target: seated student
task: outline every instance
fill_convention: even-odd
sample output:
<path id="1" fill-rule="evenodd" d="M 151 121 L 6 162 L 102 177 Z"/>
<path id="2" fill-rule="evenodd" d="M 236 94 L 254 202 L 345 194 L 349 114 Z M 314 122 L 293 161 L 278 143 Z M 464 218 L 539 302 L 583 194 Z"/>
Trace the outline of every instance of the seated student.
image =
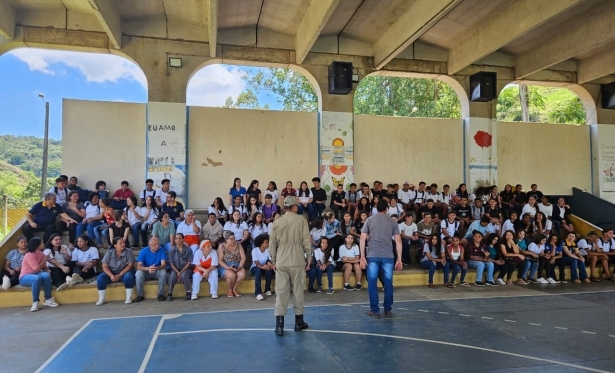
<path id="1" fill-rule="evenodd" d="M 279 212 L 275 212 L 273 215 L 273 219 L 267 226 L 268 232 L 271 232 L 272 227 L 274 222 L 281 217 L 281 214 Z"/>
<path id="2" fill-rule="evenodd" d="M 475 285 L 481 287 L 485 285 L 492 286 L 499 286 L 493 281 L 494 263 L 489 258 L 489 253 L 486 249 L 486 245 L 483 243 L 484 237 L 480 231 L 476 230 L 471 232 L 472 241 L 467 244 L 465 251 L 468 268 L 477 270 Z M 487 280 L 483 285 L 482 281 L 483 273 L 486 268 L 487 272 Z"/>
<path id="3" fill-rule="evenodd" d="M 398 198 L 398 202 L 400 202 L 405 211 L 413 209 L 412 202 L 416 197 L 415 196 L 414 185 L 411 186 L 408 181 L 405 181 L 401 189 L 397 192 Z"/>
<path id="4" fill-rule="evenodd" d="M 95 191 L 93 192 L 97 193 L 100 199 L 105 198 L 110 198 L 111 196 L 109 190 L 107 190 L 105 181 L 100 180 L 96 182 L 95 187 Z"/>
<path id="5" fill-rule="evenodd" d="M 566 204 L 564 198 L 558 198 L 557 205 L 553 206 L 553 210 L 552 214 L 550 218 L 553 223 L 554 228 L 557 233 L 561 235 L 561 229 L 563 228 L 565 232 L 569 233 L 574 232 L 574 228 L 572 224 L 568 219 L 568 216 L 571 214 L 570 210 L 570 206 Z"/>
<path id="6" fill-rule="evenodd" d="M 329 295 L 334 294 L 333 285 L 333 271 L 335 267 L 333 256 L 334 248 L 330 246 L 329 240 L 324 236 L 320 241 L 319 246 L 314 251 L 314 261 L 307 273 L 308 277 L 308 290 L 313 293 L 313 285 L 316 280 L 317 284 L 317 293 L 322 293 L 322 276 L 323 272 L 327 272 L 328 286 L 327 294 Z M 346 290 L 355 290 L 352 287 Z"/>
<path id="7" fill-rule="evenodd" d="M 368 213 L 365 211 L 361 211 L 359 219 L 355 219 L 353 223 L 353 226 L 350 231 L 350 235 L 351 233 L 355 239 L 355 243 L 359 244 L 358 243 L 360 239 L 361 231 L 368 217 Z"/>
<path id="8" fill-rule="evenodd" d="M 168 193 L 170 190 L 170 180 L 168 179 L 162 179 L 161 184 L 161 189 L 157 191 L 157 194 L 155 198 L 156 205 L 157 205 L 160 209 L 165 202 L 166 204 L 166 197 Z"/>
<path id="9" fill-rule="evenodd" d="M 493 198 L 496 202 L 497 207 L 501 207 L 501 200 L 500 196 L 498 192 L 498 187 L 495 185 L 488 187 L 488 198 L 487 202 L 489 205 L 489 200 Z"/>
<path id="10" fill-rule="evenodd" d="M 149 196 L 154 200 L 156 199 L 156 190 L 153 189 L 154 181 L 151 179 L 147 179 L 146 182 L 146 188 L 141 191 L 139 196 L 140 200 L 140 203 L 143 205 L 145 203 L 145 199 Z"/>
<path id="11" fill-rule="evenodd" d="M 417 234 L 419 238 L 418 243 L 419 247 L 423 247 L 425 242 L 430 239 L 430 236 L 436 232 L 436 227 L 432 220 L 432 216 L 431 213 L 425 213 L 422 220 L 417 224 Z M 417 260 L 420 260 L 420 257 L 417 257 Z"/>
<path id="12" fill-rule="evenodd" d="M 113 207 L 110 206 L 111 202 L 110 198 L 103 198 L 99 200 L 99 205 L 102 212 L 103 219 L 101 220 L 102 224 L 101 224 L 94 229 L 95 240 L 101 244 L 102 244 L 103 240 L 101 239 L 105 238 L 109 244 L 110 247 L 111 241 L 109 237 L 109 226 L 117 220 L 115 219 L 116 211 Z"/>
<path id="13" fill-rule="evenodd" d="M 344 237 L 349 234 L 351 234 L 351 233 L 354 223 L 351 218 L 351 216 L 350 212 L 346 211 L 343 215 L 342 221 L 340 223 L 340 231 Z"/>
<path id="14" fill-rule="evenodd" d="M 144 205 L 139 208 L 138 213 L 142 216 L 141 231 L 141 240 L 144 246 L 148 239 L 148 231 L 153 230 L 153 225 L 157 222 L 160 211 L 154 200 L 151 196 L 146 196 Z"/>
<path id="15" fill-rule="evenodd" d="M 76 191 L 70 191 L 68 194 L 68 201 L 64 204 L 62 206 L 68 216 L 69 216 L 77 223 L 65 222 L 63 221 L 69 233 L 69 240 L 71 249 L 77 236 L 76 234 L 78 225 L 82 222 L 86 215 L 85 210 L 85 205 L 79 201 L 79 193 Z M 64 226 L 62 226 L 62 230 L 64 230 Z"/>
<path id="16" fill-rule="evenodd" d="M 99 299 L 96 304 L 98 306 L 103 305 L 106 301 L 106 289 L 109 284 L 117 282 L 123 282 L 126 290 L 126 298 L 125 303 L 128 304 L 132 303 L 132 295 L 135 282 L 134 269 L 135 258 L 132 250 L 126 248 L 124 239 L 120 237 L 116 237 L 112 242 L 112 247 L 104 256 L 102 260 L 102 266 L 103 272 L 97 278 L 97 286 L 99 295 Z"/>
<path id="17" fill-rule="evenodd" d="M 254 242 L 256 238 L 260 235 L 267 234 L 268 232 L 268 228 L 264 221 L 263 214 L 259 212 L 255 216 L 252 223 L 249 225 L 248 230 L 249 235 L 248 240 L 251 244 L 249 248 L 251 249 L 254 248 Z"/>
<path id="18" fill-rule="evenodd" d="M 265 233 L 256 237 L 254 241 L 254 247 L 251 254 L 252 260 L 252 264 L 250 268 L 250 271 L 254 277 L 255 285 L 255 296 L 257 300 L 264 300 L 262 289 L 261 278 L 265 277 L 265 296 L 271 296 L 271 283 L 275 273 L 273 269 L 273 266 L 269 252 L 269 235 Z"/>
<path id="19" fill-rule="evenodd" d="M 441 215 L 439 211 L 442 211 L 442 205 L 443 199 L 442 194 L 437 191 L 438 187 L 437 183 L 432 183 L 429 189 L 428 193 L 427 198 L 433 200 L 434 204 L 438 209 L 438 215 L 443 217 L 447 215 Z"/>
<path id="20" fill-rule="evenodd" d="M 506 230 L 504 233 L 499 243 L 499 249 L 501 257 L 505 263 L 499 274 L 498 283 L 500 283 L 500 279 L 503 279 L 505 273 L 506 275 L 506 285 L 512 285 L 512 275 L 517 267 L 524 264 L 525 258 L 515 240 L 515 235 L 513 230 Z M 525 286 L 527 283 L 523 279 L 519 278 L 518 283 Z"/>
<path id="21" fill-rule="evenodd" d="M 530 215 L 527 213 L 522 215 L 520 220 L 518 220 L 515 224 L 515 230 L 517 231 L 521 230 L 525 231 L 526 235 L 528 238 L 534 235 L 534 227 L 532 223 Z"/>
<path id="22" fill-rule="evenodd" d="M 191 289 L 192 265 L 194 256 L 193 252 L 198 251 L 198 244 L 196 250 L 192 250 L 191 247 L 185 244 L 183 233 L 176 233 L 174 244 L 171 249 L 168 256 L 168 261 L 170 264 L 170 270 L 167 276 L 168 288 L 166 301 L 173 301 L 173 297 L 172 295 L 174 287 L 177 282 L 181 281 L 184 286 L 185 293 L 184 300 L 186 301 L 191 299 Z"/>
<path id="23" fill-rule="evenodd" d="M 427 199 L 425 205 L 421 206 L 419 210 L 423 218 L 427 212 L 431 214 L 431 220 L 432 220 L 434 224 L 439 225 L 441 221 L 440 220 L 438 215 L 439 211 L 439 208 L 437 207 L 432 199 Z"/>
<path id="24" fill-rule="evenodd" d="M 62 245 L 61 235 L 53 234 L 52 235 L 47 243 L 43 252 L 47 261 L 47 267 L 49 268 L 53 285 L 56 286 L 56 291 L 62 291 L 68 287 L 72 286 L 76 283 L 76 279 L 72 277 L 72 272 L 70 264 L 72 259 L 71 253 L 65 245 Z"/>
<path id="25" fill-rule="evenodd" d="M 172 221 L 176 228 L 179 224 L 184 218 L 184 207 L 182 203 L 176 201 L 176 193 L 173 191 L 168 191 L 166 198 L 166 202 L 161 206 L 161 211 L 166 212 L 169 216 L 170 221 Z"/>
<path id="26" fill-rule="evenodd" d="M 553 206 L 550 202 L 550 198 L 548 196 L 544 195 L 543 195 L 541 199 L 537 204 L 538 211 L 542 212 L 546 217 L 547 219 L 551 219 L 551 217 L 553 214 Z"/>
<path id="27" fill-rule="evenodd" d="M 227 232 L 233 232 L 234 236 L 234 240 L 238 242 L 246 250 L 249 246 L 249 235 L 248 226 L 246 222 L 241 219 L 240 212 L 237 210 L 235 210 L 229 220 L 225 224 L 223 228 L 223 235 L 226 237 Z"/>
<path id="28" fill-rule="evenodd" d="M 83 281 L 83 279 L 89 278 L 95 276 L 97 273 L 97 266 L 99 258 L 99 253 L 93 240 L 88 236 L 84 234 L 77 239 L 75 244 L 75 248 L 72 252 L 70 265 L 73 273 L 72 278 L 78 283 Z"/>
<path id="29" fill-rule="evenodd" d="M 275 204 L 272 202 L 275 200 L 272 195 L 273 194 L 267 193 L 265 196 L 265 202 L 261 207 L 264 219 L 264 224 L 268 224 L 273 221 L 273 215 L 275 212 L 279 212 L 279 207 Z"/>
<path id="30" fill-rule="evenodd" d="M 126 201 L 129 197 L 134 196 L 133 190 L 130 190 L 128 181 L 121 181 L 121 188 L 115 191 L 112 198 L 111 205 L 115 210 L 123 210 L 126 206 Z"/>
<path id="31" fill-rule="evenodd" d="M 489 252 L 489 259 L 494 265 L 494 274 L 499 271 L 499 275 L 497 281 L 497 285 L 506 285 L 503 279 L 505 271 L 505 262 L 501 256 L 499 248 L 499 234 L 494 233 L 490 233 L 485 239 L 486 250 Z"/>
<path id="32" fill-rule="evenodd" d="M 564 268 L 566 265 L 570 266 L 571 275 L 573 283 L 591 282 L 588 277 L 585 266 L 585 259 L 580 252 L 579 248 L 575 242 L 576 236 L 574 232 L 568 233 L 566 240 L 563 243 L 563 255 L 558 264 L 560 271 L 560 280 L 563 279 Z"/>
<path id="33" fill-rule="evenodd" d="M 501 230 L 502 236 L 505 232 L 510 231 L 515 231 L 515 223 L 517 223 L 517 213 L 511 210 L 510 214 L 510 218 L 503 223 Z"/>
<path id="34" fill-rule="evenodd" d="M 448 245 L 452 244 L 452 239 L 456 234 L 459 230 L 460 226 L 460 221 L 456 220 L 456 212 L 452 209 L 448 214 L 448 218 L 442 221 L 440 225 L 441 227 L 441 240 L 443 241 L 444 245 Z"/>
<path id="35" fill-rule="evenodd" d="M 475 221 L 481 220 L 482 217 L 485 213 L 485 209 L 483 205 L 482 204 L 482 200 L 478 197 L 474 199 L 474 205 L 471 206 L 471 215 L 470 220 Z"/>
<path id="36" fill-rule="evenodd" d="M 442 211 L 443 212 L 439 215 L 443 217 L 447 216 L 449 211 L 451 211 L 454 205 L 452 199 L 452 195 L 450 192 L 450 187 L 447 183 L 443 187 L 443 191 L 441 194 L 441 201 L 440 206 Z"/>
<path id="37" fill-rule="evenodd" d="M 458 187 L 454 192 L 452 197 L 453 205 L 457 205 L 461 203 L 461 198 L 465 198 L 467 202 L 469 199 L 469 194 L 467 190 L 467 187 L 465 183 L 461 183 Z"/>
<path id="38" fill-rule="evenodd" d="M 310 239 L 312 247 L 315 248 L 319 245 L 320 239 L 326 235 L 326 230 L 324 227 L 324 220 L 321 216 L 312 221 L 309 225 L 310 231 Z"/>
<path id="39" fill-rule="evenodd" d="M 343 288 L 345 290 L 361 290 L 362 286 L 361 282 L 362 276 L 362 270 L 360 266 L 360 253 L 358 245 L 355 243 L 353 234 L 346 234 L 343 245 L 340 246 L 338 254 L 339 258 L 335 266 L 337 270 L 343 271 L 343 279 L 344 283 Z M 349 283 L 350 274 L 354 272 L 356 281 L 356 285 L 353 288 Z"/>
<path id="40" fill-rule="evenodd" d="M 346 197 L 346 193 L 342 184 L 338 184 L 335 190 L 331 193 L 331 197 L 330 206 L 337 220 L 341 220 L 341 213 L 347 210 Z"/>
<path id="41" fill-rule="evenodd" d="M 44 197 L 43 201 L 37 203 L 27 212 L 25 217 L 27 221 L 23 227 L 23 235 L 29 240 L 33 237 L 35 232 L 44 232 L 43 240 L 47 242 L 52 234 L 61 234 L 63 221 L 74 224 L 78 224 L 75 220 L 69 216 L 61 206 L 56 204 L 56 195 L 52 193 L 46 193 Z M 60 216 L 62 220 L 56 219 Z"/>
<path id="42" fill-rule="evenodd" d="M 83 190 L 79 185 L 78 187 L 78 178 L 75 176 L 71 176 L 68 181 L 66 188 L 70 194 L 71 191 L 75 191 L 79 193 Z"/>
<path id="43" fill-rule="evenodd" d="M 225 279 L 227 286 L 227 297 L 241 297 L 241 295 L 238 291 L 238 287 L 245 278 L 245 271 L 244 266 L 246 259 L 245 253 L 243 247 L 236 239 L 235 233 L 231 230 L 229 230 L 224 232 L 225 242 L 221 244 L 218 249 L 219 277 Z"/>
<path id="44" fill-rule="evenodd" d="M 555 267 L 559 265 L 562 261 L 563 255 L 563 246 L 560 240 L 558 235 L 553 234 L 549 236 L 545 245 L 545 251 L 552 253 L 550 260 L 550 272 L 547 276 L 553 279 L 555 283 L 561 283 L 565 284 L 567 283 L 564 272 L 564 266 L 560 267 L 559 277 L 556 277 L 555 271 Z"/>
<path id="45" fill-rule="evenodd" d="M 418 243 L 419 238 L 417 225 L 413 222 L 414 216 L 409 210 L 404 217 L 404 222 L 398 224 L 399 229 L 402 242 L 402 262 L 405 266 L 411 264 L 410 251 L 410 245 L 414 245 Z"/>
<path id="46" fill-rule="evenodd" d="M 394 185 L 390 183 L 388 185 L 387 183 L 387 188 L 385 192 L 383 193 L 381 198 L 390 203 L 390 199 L 394 196 L 397 200 L 397 194 L 394 190 Z"/>
<path id="47" fill-rule="evenodd" d="M 133 247 L 140 247 L 139 242 L 139 237 L 141 233 L 142 217 L 140 213 L 140 209 L 137 205 L 137 200 L 135 196 L 131 196 L 126 199 L 126 207 L 123 209 L 126 214 L 126 219 L 131 229 L 133 236 Z M 143 241 L 144 245 L 148 241 Z"/>
<path id="48" fill-rule="evenodd" d="M 236 177 L 233 182 L 233 186 L 230 188 L 229 195 L 229 205 L 233 204 L 235 200 L 235 198 L 239 196 L 242 204 L 244 203 L 244 199 L 247 192 L 245 188 L 241 186 L 241 179 Z"/>
<path id="49" fill-rule="evenodd" d="M 372 200 L 371 205 L 370 216 L 376 215 L 377 213 L 377 205 L 380 199 L 380 197 L 378 196 L 374 196 Z"/>
<path id="50" fill-rule="evenodd" d="M 280 195 L 277 189 L 277 184 L 273 181 L 269 181 L 267 189 L 264 191 L 265 199 L 266 199 L 267 194 L 271 195 L 272 204 L 278 207 L 277 204 L 279 200 L 279 195 Z"/>
<path id="51" fill-rule="evenodd" d="M 397 197 L 392 195 L 389 199 L 389 207 L 387 211 L 388 216 L 397 215 L 398 219 L 397 223 L 404 221 L 405 215 L 406 213 L 403 208 L 401 204 L 397 203 Z"/>
<path id="52" fill-rule="evenodd" d="M 486 210 L 485 211 L 485 215 L 489 217 L 489 218 L 493 220 L 494 219 L 501 225 L 503 222 L 502 216 L 501 209 L 497 203 L 496 199 L 491 198 L 489 201 L 489 205 L 488 205 Z"/>
<path id="53" fill-rule="evenodd" d="M 519 276 L 523 281 L 533 283 L 535 284 L 540 282 L 536 278 L 536 274 L 541 255 L 544 253 L 545 245 L 547 241 L 547 237 L 542 235 L 536 235 L 526 249 L 521 248 L 521 252 L 525 257 L 525 261 L 523 265 L 519 267 Z M 530 276 L 526 278 L 528 269 L 530 272 Z M 549 283 L 543 280 L 539 283 Z"/>
<path id="54" fill-rule="evenodd" d="M 531 186 L 531 190 L 527 192 L 527 195 L 528 201 L 530 197 L 535 197 L 533 198 L 537 201 L 539 201 L 542 199 L 543 195 L 543 193 L 537 189 L 537 185 L 536 184 L 532 184 Z"/>
<path id="55" fill-rule="evenodd" d="M 256 197 L 256 202 L 260 205 L 262 202 L 263 197 L 262 196 L 262 192 L 259 188 L 259 184 L 260 185 L 258 180 L 252 180 L 249 187 L 246 189 L 246 193 L 244 197 L 245 199 L 245 203 L 248 207 L 250 205 L 249 200 L 249 198 L 253 196 Z"/>
<path id="56" fill-rule="evenodd" d="M 425 188 L 426 184 L 425 182 L 421 181 L 419 184 L 418 190 L 415 193 L 415 198 L 413 202 L 413 205 L 416 213 L 418 213 L 419 212 L 421 207 L 425 205 L 428 198 L 428 193 Z"/>
<path id="57" fill-rule="evenodd" d="M 8 252 L 5 258 L 5 263 L 2 272 L 3 279 L 2 288 L 6 290 L 11 287 L 15 286 L 19 283 L 20 271 L 21 273 L 23 259 L 28 250 L 28 239 L 23 235 L 19 235 L 16 240 L 16 248 Z"/>
<path id="58" fill-rule="evenodd" d="M 92 239 L 96 239 L 95 229 L 100 226 L 104 223 L 104 211 L 101 207 L 99 201 L 100 199 L 97 193 L 92 192 L 88 196 L 88 201 L 84 204 L 85 208 L 85 216 L 83 220 L 76 226 L 76 235 L 81 236 L 86 229 L 88 234 Z M 100 245 L 103 243 L 96 240 L 98 245 Z"/>
<path id="59" fill-rule="evenodd" d="M 158 280 L 158 288 L 157 297 L 158 301 L 163 301 L 167 298 L 164 295 L 164 290 L 167 280 L 167 275 L 166 268 L 168 256 L 166 250 L 160 250 L 159 240 L 153 236 L 148 242 L 148 246 L 142 249 L 139 253 L 137 260 L 135 279 L 136 280 L 137 296 L 135 302 L 140 302 L 145 299 L 144 286 L 146 280 Z"/>
<path id="60" fill-rule="evenodd" d="M 533 232 L 535 235 L 539 234 L 547 236 L 550 234 L 552 225 L 551 221 L 547 219 L 546 215 L 542 211 L 538 211 L 535 216 L 535 220 L 532 224 Z"/>
<path id="61" fill-rule="evenodd" d="M 441 243 L 440 236 L 436 233 L 429 236 L 423 247 L 422 256 L 420 260 L 420 264 L 422 268 L 429 270 L 428 285 L 429 288 L 437 288 L 433 283 L 433 279 L 436 269 L 443 269 L 444 273 L 444 286 L 451 288 L 454 286 L 449 283 L 449 266 L 446 259 L 445 251 Z"/>
<path id="62" fill-rule="evenodd" d="M 216 197 L 213 202 L 208 208 L 208 213 L 211 214 L 213 213 L 219 221 L 220 225 L 224 225 L 227 217 L 227 211 L 225 206 L 224 205 L 222 198 L 218 197 Z"/>
<path id="63" fill-rule="evenodd" d="M 460 285 L 465 286 L 470 286 L 470 284 L 465 281 L 468 269 L 467 264 L 464 259 L 465 258 L 463 246 L 460 243 L 460 239 L 459 235 L 455 234 L 451 239 L 451 243 L 446 246 L 445 250 L 446 254 L 446 258 L 449 269 L 452 269 L 453 273 L 448 287 L 455 287 L 455 281 L 457 275 L 461 270 Z"/>
<path id="64" fill-rule="evenodd" d="M 371 206 L 367 197 L 362 197 L 359 201 L 355 210 L 354 215 L 354 221 L 356 221 L 360 219 L 360 217 L 361 213 L 365 212 L 367 216 L 370 216 L 371 212 Z"/>
<path id="65" fill-rule="evenodd" d="M 190 247 L 193 253 L 198 249 L 200 233 L 201 233 L 201 224 L 199 220 L 195 218 L 193 210 L 187 209 L 185 212 L 185 218 L 176 228 L 176 236 L 178 232 L 183 235 L 183 239 L 184 243 Z"/>
<path id="66" fill-rule="evenodd" d="M 297 191 L 293 188 L 293 184 L 291 181 L 287 181 L 285 185 L 285 188 L 281 191 L 280 196 L 280 200 L 276 201 L 276 204 L 281 205 L 282 205 L 284 198 L 288 196 L 297 196 Z M 307 187 L 307 182 L 306 185 Z"/>
<path id="67" fill-rule="evenodd" d="M 313 201 L 312 203 L 313 207 L 312 211 L 313 215 L 309 217 L 309 221 L 311 221 L 322 214 L 324 211 L 327 199 L 327 194 L 325 190 L 319 186 L 321 181 L 319 177 L 314 177 L 312 180 L 314 186 L 311 189 Z"/>
<path id="68" fill-rule="evenodd" d="M 246 197 L 247 201 L 248 199 L 248 203 L 246 206 L 246 222 L 249 224 L 253 223 L 255 215 L 258 213 L 262 213 L 262 209 L 261 205 L 256 196 L 252 195 Z"/>
<path id="69" fill-rule="evenodd" d="M 493 227 L 490 223 L 490 218 L 483 216 L 480 220 L 472 222 L 468 228 L 467 233 L 461 241 L 462 245 L 467 246 L 468 242 L 469 242 L 473 239 L 474 231 L 478 231 L 480 233 L 485 237 L 491 233 L 497 233 Z"/>
<path id="70" fill-rule="evenodd" d="M 228 211 L 228 219 L 227 221 L 231 219 L 234 212 L 238 211 L 240 215 L 240 218 L 245 221 L 247 218 L 247 208 L 244 206 L 242 197 L 236 196 L 234 200 L 233 204 L 230 205 Z"/>
<path id="71" fill-rule="evenodd" d="M 193 262 L 194 268 L 193 272 L 191 300 L 197 300 L 200 289 L 200 283 L 204 278 L 210 285 L 210 294 L 212 299 L 218 299 L 218 259 L 217 252 L 213 250 L 210 240 L 202 240 L 199 246 L 199 250 L 194 253 Z"/>
<path id="72" fill-rule="evenodd" d="M 533 262 L 538 262 L 538 275 L 541 275 L 543 269 L 548 269 L 547 276 L 550 274 L 550 261 L 548 260 L 551 256 L 551 252 L 545 252 L 545 246 L 547 238 L 543 235 L 536 235 L 528 246 L 527 252 L 533 254 L 529 259 Z M 541 277 L 535 281 L 530 273 L 530 282 L 535 283 L 547 284 L 550 282 Z"/>
<path id="73" fill-rule="evenodd" d="M 336 219 L 332 212 L 328 212 L 323 214 L 324 221 L 325 235 L 328 239 L 334 261 L 337 261 L 338 257 L 335 248 L 342 245 L 344 240 L 340 229 L 340 223 Z"/>
<path id="74" fill-rule="evenodd" d="M 521 215 L 525 214 L 529 214 L 531 220 L 533 221 L 538 210 L 536 204 L 536 198 L 532 195 L 531 194 L 528 198 L 528 202 L 524 205 L 521 211 Z"/>
<path id="75" fill-rule="evenodd" d="M 170 220 L 169 214 L 165 212 L 160 212 L 158 218 L 158 222 L 155 223 L 152 229 L 152 233 L 151 237 L 157 238 L 160 246 L 164 248 L 167 253 L 169 252 L 173 242 L 176 231 L 175 226 Z"/>
<path id="76" fill-rule="evenodd" d="M 299 201 L 298 210 L 297 214 L 301 216 L 306 210 L 308 212 L 308 216 L 312 216 L 314 213 L 313 211 L 314 207 L 312 203 L 313 199 L 312 191 L 308 187 L 307 181 L 302 181 L 299 188 L 296 193 Z"/>
<path id="77" fill-rule="evenodd" d="M 64 205 L 68 200 L 68 191 L 66 188 L 67 183 L 67 179 L 61 176 L 55 179 L 55 185 L 50 188 L 48 192 L 56 194 L 56 203 L 59 205 Z"/>
<path id="78" fill-rule="evenodd" d="M 355 183 L 351 183 L 350 188 L 346 193 L 345 197 L 345 201 L 347 205 L 347 211 L 350 212 L 351 216 L 354 216 L 354 213 L 358 204 L 359 200 L 360 199 L 358 195 L 357 186 Z"/>
<path id="79" fill-rule="evenodd" d="M 27 248 L 27 252 L 24 256 L 19 281 L 20 285 L 26 287 L 31 287 L 33 303 L 29 311 L 34 312 L 39 310 L 40 291 L 42 286 L 44 292 L 44 296 L 45 300 L 43 304 L 48 307 L 58 307 L 59 305 L 52 296 L 51 286 L 52 282 L 49 270 L 46 264 L 47 262 L 43 253 L 44 243 L 40 238 L 36 237 L 29 240 Z"/>
<path id="80" fill-rule="evenodd" d="M 602 232 L 602 237 L 596 241 L 597 246 L 602 253 L 608 257 L 608 261 L 606 266 L 603 265 L 603 272 L 606 278 L 611 281 L 615 281 L 615 274 L 611 277 L 609 268 L 610 264 L 615 264 L 615 241 L 613 238 L 613 228 L 605 228 Z"/>
<path id="81" fill-rule="evenodd" d="M 223 235 L 223 228 L 217 218 L 215 213 L 209 213 L 208 218 L 208 222 L 202 226 L 203 238 L 204 240 L 208 240 L 211 242 L 212 248 L 217 248 L 218 244 L 222 241 Z"/>
<path id="82" fill-rule="evenodd" d="M 500 203 L 502 211 L 503 218 L 509 217 L 512 211 L 514 211 L 514 197 L 511 184 L 506 184 L 504 190 L 500 194 Z"/>
<path id="83" fill-rule="evenodd" d="M 119 237 L 123 238 L 126 243 L 129 243 L 129 239 L 130 227 L 129 223 L 127 221 L 126 212 L 119 210 L 115 212 L 115 221 L 109 225 L 108 230 L 109 238 L 109 242 L 113 242 L 114 238 Z"/>
<path id="84" fill-rule="evenodd" d="M 547 245 L 547 235 L 536 235 L 541 239 L 538 243 L 538 238 L 534 240 L 534 243 L 539 246 L 542 250 L 542 252 L 539 256 L 539 260 L 538 273 L 539 277 L 538 282 L 542 284 L 556 284 L 557 282 L 550 275 L 555 272 L 552 270 L 555 260 L 556 245 Z M 544 269 L 545 276 L 541 277 Z"/>
<path id="85" fill-rule="evenodd" d="M 471 220 L 472 213 L 471 208 L 468 204 L 468 199 L 465 197 L 461 197 L 459 204 L 454 207 L 456 214 L 456 218 L 460 223 L 460 229 L 462 230 L 470 225 L 472 221 Z"/>

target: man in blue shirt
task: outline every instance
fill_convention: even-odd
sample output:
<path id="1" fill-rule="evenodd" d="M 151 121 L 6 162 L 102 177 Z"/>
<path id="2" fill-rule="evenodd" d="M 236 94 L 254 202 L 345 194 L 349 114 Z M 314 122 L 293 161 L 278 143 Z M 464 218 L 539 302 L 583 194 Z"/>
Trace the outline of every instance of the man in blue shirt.
<path id="1" fill-rule="evenodd" d="M 159 250 L 160 246 L 157 237 L 152 237 L 149 241 L 148 247 L 143 248 L 138 255 L 136 270 L 136 279 L 137 297 L 134 302 L 140 302 L 144 300 L 144 285 L 145 281 L 154 279 L 158 280 L 158 301 L 165 301 L 164 290 L 167 278 L 166 266 L 167 260 L 167 255 L 166 250 Z"/>
<path id="2" fill-rule="evenodd" d="M 78 223 L 64 212 L 66 211 L 61 206 L 56 204 L 56 197 L 55 193 L 50 192 L 45 194 L 44 200 L 35 204 L 26 214 L 27 223 L 23 226 L 23 233 L 28 240 L 29 241 L 33 236 L 35 232 L 44 232 L 43 242 L 47 242 L 49 238 L 53 233 L 62 234 L 63 226 L 65 226 L 64 221 L 76 224 Z M 58 216 L 62 217 L 61 221 Z"/>

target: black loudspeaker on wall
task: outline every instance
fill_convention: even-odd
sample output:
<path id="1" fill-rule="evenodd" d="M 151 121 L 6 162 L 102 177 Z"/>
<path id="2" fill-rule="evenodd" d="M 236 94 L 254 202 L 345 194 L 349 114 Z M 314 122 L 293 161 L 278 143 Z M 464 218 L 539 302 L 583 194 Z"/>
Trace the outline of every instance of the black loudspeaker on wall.
<path id="1" fill-rule="evenodd" d="M 478 72 L 470 77 L 471 97 L 470 96 L 471 101 L 484 102 L 490 101 L 497 98 L 497 74 L 494 72 Z"/>
<path id="2" fill-rule="evenodd" d="M 615 82 L 612 83 L 608 84 L 606 84 L 601 86 L 602 106 L 603 109 L 615 109 Z"/>
<path id="3" fill-rule="evenodd" d="M 341 62 L 335 61 L 328 67 L 328 79 L 329 83 L 328 88 L 328 94 L 338 94 L 345 95 L 351 92 L 353 87 L 352 76 L 353 66 L 351 62 Z"/>

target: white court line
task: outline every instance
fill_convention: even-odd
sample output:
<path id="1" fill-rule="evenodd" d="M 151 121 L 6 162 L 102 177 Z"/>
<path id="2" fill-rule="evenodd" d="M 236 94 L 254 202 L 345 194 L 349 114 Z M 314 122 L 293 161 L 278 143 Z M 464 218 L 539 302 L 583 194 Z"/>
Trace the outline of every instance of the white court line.
<path id="1" fill-rule="evenodd" d="M 574 364 L 562 362 L 536 357 L 523 355 L 515 353 L 462 344 L 419 338 L 400 336 L 371 333 L 343 331 L 323 330 L 308 329 L 303 332 L 319 333 L 342 334 L 368 336 L 405 340 L 429 343 L 448 346 L 464 348 L 488 352 L 520 358 L 575 368 L 587 371 L 602 373 L 612 373 L 612 372 L 596 369 Z M 222 329 L 200 330 L 178 332 L 160 333 L 160 335 L 171 335 L 190 334 L 216 332 L 233 331 L 264 331 L 271 332 L 274 328 L 238 328 L 236 329 Z"/>
<path id="2" fill-rule="evenodd" d="M 471 315 L 463 314 L 459 314 L 459 316 L 466 317 L 471 317 Z"/>
<path id="3" fill-rule="evenodd" d="M 615 335 L 609 335 L 609 337 L 611 337 L 615 338 Z"/>
<path id="4" fill-rule="evenodd" d="M 35 373 L 39 373 L 51 363 L 77 336 L 90 325 L 93 320 L 90 320 L 87 322 L 78 330 L 46 361 L 35 372 Z"/>
<path id="5" fill-rule="evenodd" d="M 598 333 L 587 331 L 582 331 L 582 333 L 590 334 L 594 335 Z"/>
<path id="6" fill-rule="evenodd" d="M 441 311 L 437 313 L 441 314 L 445 314 L 447 315 L 450 313 L 448 312 L 443 312 Z"/>
<path id="7" fill-rule="evenodd" d="M 506 322 L 515 323 L 518 321 L 505 319 L 504 321 Z"/>
<path id="8" fill-rule="evenodd" d="M 489 317 L 481 317 L 482 319 L 493 320 L 493 318 Z"/>
<path id="9" fill-rule="evenodd" d="M 568 330 L 568 328 L 562 327 L 554 327 L 557 329 L 564 330 Z"/>
<path id="10" fill-rule="evenodd" d="M 406 311 L 409 309 L 405 308 L 398 308 L 398 310 L 406 310 Z"/>
<path id="11" fill-rule="evenodd" d="M 423 312 L 428 313 L 431 311 L 425 310 L 418 310 L 418 312 Z"/>
<path id="12" fill-rule="evenodd" d="M 142 362 L 140 367 L 138 371 L 138 373 L 143 373 L 145 370 L 150 359 L 156 342 L 160 333 L 160 331 L 164 322 L 168 317 L 167 316 L 163 316 L 160 320 L 156 330 L 153 336 L 147 351 Z M 169 318 L 174 318 L 175 315 L 168 315 L 172 317 Z"/>
<path id="13" fill-rule="evenodd" d="M 533 323 L 527 323 L 530 325 L 539 326 L 543 326 L 541 324 Z"/>

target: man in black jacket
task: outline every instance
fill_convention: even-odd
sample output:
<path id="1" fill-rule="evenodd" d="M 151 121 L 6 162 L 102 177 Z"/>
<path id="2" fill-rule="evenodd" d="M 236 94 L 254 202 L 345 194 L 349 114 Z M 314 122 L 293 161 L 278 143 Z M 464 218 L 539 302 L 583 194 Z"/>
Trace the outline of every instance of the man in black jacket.
<path id="1" fill-rule="evenodd" d="M 567 219 L 570 214 L 570 206 L 566 204 L 564 198 L 559 198 L 557 204 L 553 208 L 553 212 L 551 218 L 554 228 L 559 236 L 561 232 L 562 227 L 567 233 L 574 232 L 573 224 Z"/>

